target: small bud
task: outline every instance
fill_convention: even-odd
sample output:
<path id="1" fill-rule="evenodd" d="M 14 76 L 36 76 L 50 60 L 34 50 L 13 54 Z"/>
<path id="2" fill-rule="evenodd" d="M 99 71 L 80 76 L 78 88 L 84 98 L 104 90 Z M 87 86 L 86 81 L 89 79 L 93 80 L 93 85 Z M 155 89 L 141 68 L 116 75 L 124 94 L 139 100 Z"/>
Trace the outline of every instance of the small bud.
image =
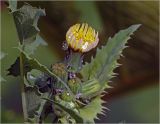
<path id="1" fill-rule="evenodd" d="M 87 52 L 96 47 L 99 41 L 98 34 L 98 32 L 94 32 L 96 31 L 86 23 L 82 23 L 82 25 L 80 24 L 76 24 L 69 28 L 69 29 L 66 34 L 66 40 L 68 44 L 68 46 L 74 50 L 74 51 L 78 51 L 84 53 L 82 52 Z"/>
<path id="2" fill-rule="evenodd" d="M 79 93 L 81 89 L 81 80 L 77 77 L 72 79 L 71 78 L 68 82 L 68 85 L 72 92 L 75 94 Z"/>
<path id="3" fill-rule="evenodd" d="M 68 74 L 67 67 L 64 63 L 55 63 L 57 64 L 52 64 L 51 67 L 52 72 L 56 75 L 62 80 L 65 82 L 66 82 L 68 78 Z M 54 80 L 55 80 L 53 84 L 54 88 L 62 89 L 66 87 L 60 82 L 59 81 L 56 77 Z"/>
<path id="4" fill-rule="evenodd" d="M 72 101 L 72 97 L 70 95 L 67 91 L 64 91 L 60 96 L 61 99 L 68 102 Z"/>
<path id="5" fill-rule="evenodd" d="M 68 76 L 67 68 L 65 64 L 61 63 L 58 63 L 54 64 L 51 66 L 52 72 L 56 74 L 58 76 L 62 78 L 64 78 Z"/>

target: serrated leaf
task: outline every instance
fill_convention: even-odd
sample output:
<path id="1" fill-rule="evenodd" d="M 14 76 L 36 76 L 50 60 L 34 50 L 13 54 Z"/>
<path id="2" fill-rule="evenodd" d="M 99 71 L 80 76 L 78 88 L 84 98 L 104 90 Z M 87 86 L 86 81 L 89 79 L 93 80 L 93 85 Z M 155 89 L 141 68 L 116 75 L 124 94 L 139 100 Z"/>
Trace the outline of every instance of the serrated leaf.
<path id="1" fill-rule="evenodd" d="M 47 98 L 42 98 L 49 101 L 53 103 L 58 106 L 66 112 L 73 118 L 74 118 L 77 123 L 83 123 L 83 118 L 77 113 L 71 109 L 66 107 L 67 106 L 63 106 L 63 105 L 52 100 Z"/>
<path id="2" fill-rule="evenodd" d="M 40 63 L 35 59 L 34 58 L 30 58 L 27 54 L 22 51 L 21 52 L 23 55 L 24 61 L 25 59 L 30 67 L 30 69 L 36 69 L 48 74 L 53 77 L 54 77 L 60 81 L 60 83 L 62 83 L 70 93 L 72 95 L 73 95 L 72 91 L 70 89 L 64 81 L 59 77 L 55 74 L 51 72 L 48 68 Z"/>
<path id="3" fill-rule="evenodd" d="M 27 72 L 32 71 L 30 70 L 35 69 L 47 74 L 51 76 L 56 78 L 61 84 L 62 82 L 62 86 L 63 84 L 64 86 L 68 91 L 73 98 L 73 99 L 75 98 L 72 92 L 68 86 L 66 82 L 65 82 L 58 76 L 52 72 L 45 66 L 40 63 L 40 62 L 33 58 L 29 57 L 30 56 L 19 48 L 20 51 L 23 57 L 24 65 L 25 74 L 26 76 Z M 18 69 L 19 65 L 19 59 L 17 58 L 16 62 L 8 69 L 9 73 L 9 75 L 11 75 L 15 76 L 15 72 L 14 72 L 16 68 Z M 17 69 L 16 76 L 20 75 L 20 73 L 17 73 L 20 72 L 20 70 L 18 71 Z"/>
<path id="4" fill-rule="evenodd" d="M 113 72 L 114 69 L 118 66 L 117 59 L 119 59 L 120 55 L 121 55 L 122 51 L 125 47 L 126 42 L 130 39 L 130 35 L 132 35 L 134 31 L 136 31 L 139 27 L 140 26 L 138 23 L 137 25 L 133 25 L 128 28 L 124 30 L 122 30 L 116 34 L 113 38 L 109 38 L 107 44 L 100 49 L 98 47 L 95 58 L 92 59 L 91 63 L 86 63 L 83 67 L 81 71 L 82 77 L 83 75 L 83 80 L 85 81 L 93 79 L 97 79 L 100 83 L 102 87 L 103 88 L 107 88 L 105 87 L 107 83 L 112 77 L 114 73 Z"/>
<path id="5" fill-rule="evenodd" d="M 47 44 L 38 33 L 36 36 L 36 37 L 35 41 L 31 43 L 27 44 L 24 45 L 24 51 L 29 54 L 34 54 L 35 50 L 39 47 L 38 46 L 42 45 L 43 46 L 47 46 Z"/>
<path id="6" fill-rule="evenodd" d="M 29 116 L 29 118 L 28 119 L 33 122 L 35 123 L 39 123 L 42 115 L 45 108 L 46 103 L 47 101 L 41 98 L 46 97 L 50 97 L 50 95 L 47 91 L 47 93 L 39 94 L 36 89 L 29 87 L 26 89 L 26 98 L 27 104 L 26 102 L 27 108 L 27 112 Z"/>
<path id="7" fill-rule="evenodd" d="M 23 47 L 24 51 L 28 53 L 29 54 L 33 54 L 35 50 L 36 50 L 39 45 L 46 45 L 46 44 L 42 38 L 38 34 L 40 30 L 39 29 L 37 26 L 38 21 L 40 16 L 44 16 L 45 15 L 45 11 L 44 10 L 39 8 L 34 7 L 30 6 L 32 5 L 26 4 L 19 9 L 13 12 L 13 15 L 14 19 L 18 34 L 20 42 Z"/>
<path id="8" fill-rule="evenodd" d="M 39 9 L 28 4 L 23 5 L 20 9 L 18 9 L 13 13 L 13 17 L 14 17 L 17 30 L 19 38 L 21 43 L 26 42 L 33 42 L 35 40 L 36 36 L 39 31 L 39 28 L 37 27 L 37 23 L 40 16 L 44 16 L 45 15 L 45 11 L 41 9 Z"/>
<path id="9" fill-rule="evenodd" d="M 103 100 L 101 100 L 100 96 L 98 96 L 93 99 L 92 100 L 90 103 L 82 108 L 79 109 L 80 113 L 80 116 L 85 119 L 86 123 L 94 123 L 94 119 L 98 118 L 97 117 L 97 114 L 101 114 L 103 109 L 102 102 L 103 104 Z"/>
<path id="10" fill-rule="evenodd" d="M 91 98 L 97 95 L 96 93 L 101 89 L 101 86 L 99 82 L 97 81 L 99 80 L 94 79 L 90 79 L 92 80 L 88 80 L 88 81 L 83 83 L 82 85 L 81 94 L 82 92 L 82 97 L 85 98 Z"/>

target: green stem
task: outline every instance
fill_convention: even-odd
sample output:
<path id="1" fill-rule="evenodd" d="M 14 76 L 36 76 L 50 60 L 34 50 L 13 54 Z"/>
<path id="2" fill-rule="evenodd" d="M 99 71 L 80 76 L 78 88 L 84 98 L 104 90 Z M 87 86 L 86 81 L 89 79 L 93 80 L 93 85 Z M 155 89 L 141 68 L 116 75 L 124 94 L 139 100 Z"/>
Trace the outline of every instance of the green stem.
<path id="1" fill-rule="evenodd" d="M 26 99 L 25 87 L 24 83 L 25 85 L 24 72 L 24 64 L 23 55 L 21 51 L 20 56 L 20 68 L 21 82 L 21 90 L 22 104 L 22 109 L 24 117 L 24 121 L 27 122 L 28 120 L 27 104 Z M 17 29 L 17 32 L 18 32 L 17 26 L 18 28 L 16 21 L 17 21 L 15 16 L 13 12 L 13 17 L 16 29 Z M 17 33 L 20 41 L 21 46 L 22 44 L 22 49 L 24 49 L 23 41 L 21 41 L 20 35 Z M 19 25 L 22 29 L 23 30 L 22 26 L 20 25 Z M 17 2 L 16 0 L 15 2 Z"/>
<path id="2" fill-rule="evenodd" d="M 82 61 L 83 55 L 80 53 L 79 52 L 75 52 L 71 51 L 70 56 L 70 61 L 69 59 L 68 63 L 71 67 L 71 71 L 76 73 L 80 71 L 78 70 L 80 70 L 82 65 Z"/>
<path id="3" fill-rule="evenodd" d="M 26 100 L 26 96 L 24 82 L 25 84 L 24 73 L 24 66 L 23 55 L 24 54 L 20 53 L 20 66 L 21 80 L 22 81 L 21 84 L 21 90 L 22 104 L 23 113 L 24 117 L 24 121 L 27 122 L 28 120 L 27 106 L 26 103 L 27 103 Z"/>

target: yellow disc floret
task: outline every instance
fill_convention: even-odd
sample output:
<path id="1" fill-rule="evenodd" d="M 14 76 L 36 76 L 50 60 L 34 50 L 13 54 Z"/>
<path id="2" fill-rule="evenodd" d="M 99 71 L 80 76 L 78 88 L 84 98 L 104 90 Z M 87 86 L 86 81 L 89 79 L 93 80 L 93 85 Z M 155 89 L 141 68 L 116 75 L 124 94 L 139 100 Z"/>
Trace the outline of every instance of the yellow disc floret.
<path id="1" fill-rule="evenodd" d="M 83 24 L 76 24 L 69 28 L 69 29 L 66 34 L 66 40 L 70 48 L 71 47 L 73 50 L 83 52 L 87 52 L 92 49 L 96 47 L 98 43 L 99 40 L 98 35 L 98 31 L 96 34 L 95 30 L 86 23 L 81 23 Z"/>

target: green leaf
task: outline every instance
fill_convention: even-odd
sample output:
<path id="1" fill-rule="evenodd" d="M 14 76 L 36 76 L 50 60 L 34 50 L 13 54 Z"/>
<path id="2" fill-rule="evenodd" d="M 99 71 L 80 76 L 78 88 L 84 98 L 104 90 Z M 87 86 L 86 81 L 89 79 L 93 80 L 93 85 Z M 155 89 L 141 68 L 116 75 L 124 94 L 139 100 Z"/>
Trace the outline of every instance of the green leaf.
<path id="1" fill-rule="evenodd" d="M 41 97 L 41 101 L 41 102 L 37 110 L 35 116 L 34 114 L 34 118 L 37 123 L 39 123 L 40 119 L 41 121 L 42 114 L 44 114 L 44 110 L 46 105 L 48 101 L 47 101 L 43 99 L 42 98 L 46 97 L 47 98 L 51 97 L 50 96 L 50 94 L 48 93 L 43 93 Z M 42 121 L 44 121 L 43 119 Z"/>
<path id="2" fill-rule="evenodd" d="M 27 110 L 29 117 L 33 117 L 36 109 L 37 109 L 41 102 L 42 101 L 41 98 L 40 94 L 38 94 L 37 90 L 34 89 L 34 88 L 28 87 L 30 88 L 26 88 L 26 93 L 25 91 L 26 95 L 26 99 L 27 103 L 26 104 L 27 106 Z"/>
<path id="3" fill-rule="evenodd" d="M 101 86 L 97 79 L 92 79 L 90 80 L 89 80 L 83 83 L 82 85 L 81 94 L 82 92 L 82 97 L 85 98 L 91 98 L 97 95 L 96 93 L 100 91 L 101 87 Z"/>
<path id="4" fill-rule="evenodd" d="M 19 38 L 20 42 L 23 43 L 33 42 L 36 38 L 37 33 L 39 32 L 39 28 L 37 26 L 38 20 L 40 16 L 44 16 L 45 15 L 45 11 L 41 9 L 39 9 L 28 4 L 27 4 L 25 5 L 24 5 L 19 9 L 13 13 L 13 15 L 15 22 Z"/>
<path id="5" fill-rule="evenodd" d="M 20 58 L 18 56 L 16 60 L 9 68 L 9 69 L 6 70 L 9 71 L 8 75 L 10 75 L 15 76 L 15 77 L 20 75 Z"/>
<path id="6" fill-rule="evenodd" d="M 68 119 L 67 121 L 66 117 L 62 117 L 57 119 L 63 124 L 67 124 L 68 123 Z"/>
<path id="7" fill-rule="evenodd" d="M 53 103 L 58 106 L 66 112 L 73 118 L 74 118 L 77 123 L 83 123 L 83 118 L 77 113 L 71 109 L 66 107 L 67 106 L 64 106 L 61 104 L 52 100 L 47 98 L 42 98 L 49 101 Z"/>
<path id="8" fill-rule="evenodd" d="M 52 72 L 45 66 L 40 63 L 35 59 L 28 56 L 25 52 L 21 51 L 22 54 L 25 61 L 27 61 L 28 65 L 30 69 L 30 70 L 35 69 L 39 70 L 50 75 L 51 76 L 56 78 L 56 80 L 57 78 L 59 82 L 62 83 L 71 95 L 74 96 L 72 92 L 68 86 L 67 87 L 66 81 L 65 83 L 62 79 Z"/>
<path id="9" fill-rule="evenodd" d="M 113 70 L 118 66 L 117 59 L 119 59 L 120 55 L 121 55 L 122 51 L 126 46 L 125 45 L 127 41 L 128 40 L 130 39 L 130 35 L 132 35 L 134 31 L 135 31 L 139 28 L 140 24 L 136 24 L 138 25 L 133 25 L 128 28 L 124 30 L 122 30 L 116 34 L 113 38 L 109 38 L 107 44 L 100 49 L 98 47 L 95 58 L 93 58 L 91 59 L 91 63 L 86 63 L 83 67 L 81 71 L 82 77 L 83 75 L 83 80 L 85 81 L 89 80 L 94 79 L 98 80 L 98 83 L 99 81 L 102 88 L 102 89 L 106 88 L 107 85 L 108 87 L 107 83 L 114 75 Z"/>
<path id="10" fill-rule="evenodd" d="M 38 34 L 40 30 L 39 29 L 37 26 L 38 21 L 40 16 L 44 16 L 45 15 L 45 11 L 44 10 L 39 8 L 34 7 L 30 6 L 32 5 L 26 4 L 19 9 L 13 12 L 13 15 L 14 19 L 18 34 L 21 45 L 22 48 L 23 46 L 24 51 L 28 53 L 29 54 L 33 54 L 35 50 L 36 50 L 38 46 L 42 45 L 46 45 L 46 44 L 42 38 Z"/>
<path id="11" fill-rule="evenodd" d="M 62 86 L 63 84 L 64 86 L 68 91 L 72 97 L 74 99 L 75 99 L 74 95 L 68 86 L 66 82 L 65 82 L 58 76 L 52 72 L 45 66 L 43 65 L 38 61 L 34 58 L 29 57 L 29 55 L 19 48 L 18 48 L 20 51 L 23 57 L 24 62 L 24 66 L 25 70 L 24 68 L 25 72 L 25 75 L 33 69 L 39 70 L 40 71 L 44 73 L 46 73 L 51 76 L 56 78 L 61 84 L 62 82 Z M 13 75 L 14 76 L 16 75 L 17 76 L 21 74 L 19 72 L 21 71 L 17 68 L 19 68 L 19 60 L 18 58 L 20 57 L 18 57 L 15 63 L 12 65 L 11 66 L 8 70 L 9 70 L 9 75 Z"/>
<path id="12" fill-rule="evenodd" d="M 93 99 L 92 100 L 90 103 L 82 108 L 79 109 L 80 112 L 80 116 L 84 119 L 85 119 L 86 122 L 90 123 L 94 123 L 94 119 L 98 119 L 97 116 L 97 114 L 105 114 L 103 113 L 103 109 L 104 109 L 106 108 L 101 105 L 105 102 L 102 100 L 101 100 L 100 96 L 98 96 Z"/>
<path id="13" fill-rule="evenodd" d="M 31 71 L 27 73 L 27 79 L 28 85 L 33 86 L 31 87 L 35 86 L 35 82 L 37 78 L 41 75 L 42 75 L 42 72 L 38 70 L 34 69 L 31 70 Z"/>
<path id="14" fill-rule="evenodd" d="M 28 44 L 25 44 L 24 47 L 24 51 L 29 54 L 34 54 L 35 51 L 38 47 L 39 46 L 43 45 L 41 46 L 47 46 L 47 44 L 38 33 L 36 36 L 36 37 L 35 41 Z M 21 45 L 21 47 L 22 47 L 22 46 Z"/>
<path id="15" fill-rule="evenodd" d="M 33 88 L 29 87 L 29 89 L 28 87 L 26 92 L 27 106 L 27 111 L 29 116 L 28 120 L 35 123 L 39 123 L 41 119 L 41 117 L 44 111 L 46 104 L 47 101 L 41 98 L 47 97 L 48 99 L 50 96 L 51 95 L 47 92 L 48 93 L 39 94 L 36 92 L 38 91 Z"/>

